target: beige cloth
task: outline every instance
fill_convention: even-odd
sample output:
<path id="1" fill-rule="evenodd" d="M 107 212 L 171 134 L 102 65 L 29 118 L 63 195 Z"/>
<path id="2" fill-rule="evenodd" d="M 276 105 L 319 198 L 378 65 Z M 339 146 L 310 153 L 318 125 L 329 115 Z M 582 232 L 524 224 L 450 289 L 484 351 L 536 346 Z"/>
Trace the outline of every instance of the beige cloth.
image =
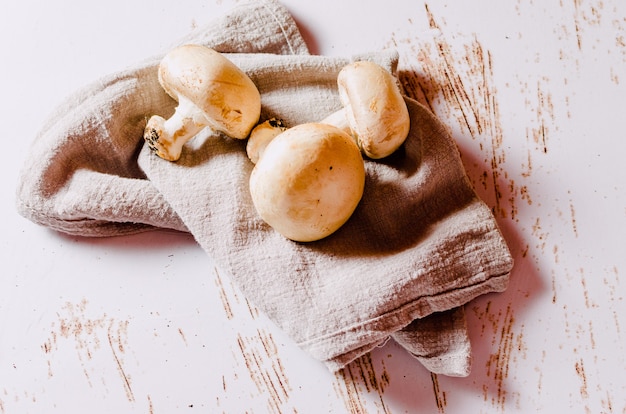
<path id="1" fill-rule="evenodd" d="M 411 133 L 404 147 L 384 161 L 366 161 L 366 193 L 352 218 L 336 234 L 318 242 L 303 244 L 286 240 L 259 219 L 252 206 L 247 183 L 252 167 L 245 154 L 245 143 L 205 131 L 189 143 L 176 164 L 157 158 L 143 145 L 142 134 L 146 119 L 153 114 L 170 115 L 176 105 L 158 86 L 156 70 L 159 56 L 87 86 L 57 108 L 34 143 L 18 183 L 18 211 L 32 221 L 66 233 L 93 236 L 121 235 L 158 227 L 191 232 L 221 270 L 227 272 L 252 303 L 264 312 L 306 351 L 334 371 L 393 337 L 431 371 L 448 375 L 468 375 L 471 357 L 463 305 L 480 294 L 505 290 L 512 265 L 512 258 L 489 209 L 476 197 L 465 174 L 456 147 L 438 120 L 420 104 L 407 98 L 411 119 Z M 289 13 L 277 2 L 264 2 L 241 6 L 178 43 L 202 43 L 220 50 L 250 75 L 262 94 L 262 119 L 277 116 L 291 125 L 321 119 L 340 107 L 335 82 L 339 69 L 352 59 L 309 56 L 305 43 Z M 397 61 L 396 52 L 382 52 L 353 58 L 373 60 L 394 72 Z"/>

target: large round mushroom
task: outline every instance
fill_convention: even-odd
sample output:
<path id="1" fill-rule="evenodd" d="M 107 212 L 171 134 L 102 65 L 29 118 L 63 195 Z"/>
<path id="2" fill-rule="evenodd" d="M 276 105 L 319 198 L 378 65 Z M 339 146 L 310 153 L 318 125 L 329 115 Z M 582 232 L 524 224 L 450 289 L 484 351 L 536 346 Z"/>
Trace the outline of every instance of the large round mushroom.
<path id="1" fill-rule="evenodd" d="M 363 194 L 365 182 L 365 172 L 364 163 L 359 149 L 351 136 L 334 126 L 315 123 L 309 123 L 296 126 L 278 135 L 268 144 L 253 170 L 250 179 L 250 191 L 254 205 L 260 217 L 274 229 L 287 238 L 298 242 L 308 242 L 322 239 L 337 231 L 350 217 L 356 208 Z"/>

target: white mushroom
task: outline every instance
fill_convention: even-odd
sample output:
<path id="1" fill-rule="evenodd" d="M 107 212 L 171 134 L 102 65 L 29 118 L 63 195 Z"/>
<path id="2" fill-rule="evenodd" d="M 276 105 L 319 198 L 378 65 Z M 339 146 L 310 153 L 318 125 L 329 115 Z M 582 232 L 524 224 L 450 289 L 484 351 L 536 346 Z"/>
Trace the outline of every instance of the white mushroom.
<path id="1" fill-rule="evenodd" d="M 338 74 L 337 81 L 340 99 L 344 107 L 319 122 L 332 125 L 353 136 L 362 152 L 371 159 L 379 159 L 389 156 L 399 148 L 407 138 L 410 127 L 410 120 L 408 109 L 393 75 L 378 64 L 368 61 L 358 61 L 345 66 Z M 258 125 L 251 133 L 246 150 L 251 162 L 256 163 L 265 147 L 274 137 L 287 129 L 279 120 L 272 119 Z"/>
<path id="2" fill-rule="evenodd" d="M 393 75 L 378 64 L 368 61 L 360 61 L 349 64 L 340 70 L 337 80 L 340 99 L 344 108 L 321 121 L 348 131 L 354 136 L 359 146 L 365 155 L 372 159 L 379 159 L 389 156 L 401 146 L 408 136 L 410 121 L 408 110 L 397 83 Z"/>
<path id="3" fill-rule="evenodd" d="M 269 142 L 279 134 L 283 132 L 287 129 L 281 120 L 273 118 L 258 124 L 251 132 L 246 147 L 246 152 L 250 160 L 255 164 L 258 162 Z"/>
<path id="4" fill-rule="evenodd" d="M 250 179 L 250 191 L 255 208 L 262 219 L 282 235 L 294 241 L 305 242 L 318 240 L 330 235 L 341 227 L 352 215 L 362 196 L 365 183 L 365 173 L 364 164 L 360 151 L 352 137 L 335 127 L 327 124 L 309 123 L 296 126 L 276 136 L 268 145 L 252 171 Z"/>
<path id="5" fill-rule="evenodd" d="M 158 78 L 163 89 L 179 103 L 175 112 L 169 120 L 155 114 L 149 119 L 144 132 L 144 138 L 151 149 L 159 156 L 167 160 L 174 161 L 179 159 L 184 143 L 194 137 L 199 131 L 208 126 L 233 138 L 242 139 L 246 138 L 259 119 L 261 107 L 260 94 L 252 80 L 240 69 L 223 55 L 212 49 L 198 45 L 184 45 L 169 52 L 160 63 L 158 71 Z"/>

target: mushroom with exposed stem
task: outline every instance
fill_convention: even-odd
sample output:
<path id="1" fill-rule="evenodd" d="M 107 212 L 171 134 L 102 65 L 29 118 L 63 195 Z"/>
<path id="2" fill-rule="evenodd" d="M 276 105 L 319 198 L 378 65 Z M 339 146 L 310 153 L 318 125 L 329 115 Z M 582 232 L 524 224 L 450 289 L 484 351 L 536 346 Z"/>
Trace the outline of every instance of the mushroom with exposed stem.
<path id="1" fill-rule="evenodd" d="M 365 179 L 365 168 L 361 153 L 353 138 L 338 128 L 328 124 L 309 123 L 296 126 L 279 134 L 268 143 L 252 171 L 249 182 L 252 201 L 259 216 L 275 230 L 286 238 L 300 242 L 308 242 L 322 239 L 335 232 L 349 219 L 359 203 L 364 191 Z"/>
<path id="2" fill-rule="evenodd" d="M 261 109 L 260 93 L 253 82 L 242 70 L 220 53 L 207 47 L 191 44 L 178 47 L 169 52 L 160 62 L 158 70 L 158 79 L 165 92 L 178 102 L 175 112 L 168 120 L 156 114 L 150 118 L 144 130 L 144 138 L 150 148 L 160 157 L 172 161 L 177 161 L 180 157 L 183 145 L 207 126 L 232 138 L 243 139 L 247 137 L 254 126 L 258 123 Z"/>
<path id="3" fill-rule="evenodd" d="M 320 123 L 329 124 L 337 127 L 352 135 L 363 154 L 372 159 L 379 159 L 389 156 L 399 148 L 407 138 L 410 126 L 410 118 L 406 104 L 395 79 L 392 74 L 378 64 L 368 61 L 358 61 L 347 65 L 340 70 L 337 79 L 339 95 L 343 108 L 324 118 Z M 270 120 L 256 126 L 250 135 L 247 146 L 247 154 L 254 164 L 271 139 L 286 129 L 284 125 L 275 120 Z"/>

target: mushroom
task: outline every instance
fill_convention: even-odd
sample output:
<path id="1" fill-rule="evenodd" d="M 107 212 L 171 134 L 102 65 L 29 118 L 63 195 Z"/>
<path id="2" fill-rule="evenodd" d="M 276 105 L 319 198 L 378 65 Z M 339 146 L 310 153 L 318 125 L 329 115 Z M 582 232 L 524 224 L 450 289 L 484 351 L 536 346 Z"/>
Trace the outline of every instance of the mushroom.
<path id="1" fill-rule="evenodd" d="M 389 156 L 401 146 L 408 136 L 410 121 L 408 110 L 397 83 L 392 74 L 376 63 L 368 61 L 357 61 L 343 67 L 339 73 L 337 79 L 339 94 L 343 109 L 328 116 L 322 122 L 334 125 L 351 133 L 357 141 L 358 145 L 366 156 L 372 159 L 379 159 Z"/>
<path id="2" fill-rule="evenodd" d="M 179 103 L 174 114 L 168 119 L 155 115 L 150 118 L 144 130 L 144 138 L 148 145 L 159 157 L 172 161 L 178 160 L 184 144 L 204 128 L 208 126 L 233 138 L 245 139 L 259 120 L 261 108 L 260 93 L 251 79 L 232 62 L 219 52 L 204 46 L 191 44 L 178 47 L 169 52 L 161 61 L 158 70 L 158 79 L 163 89 Z"/>
<path id="3" fill-rule="evenodd" d="M 246 152 L 250 160 L 255 164 L 258 162 L 269 142 L 279 134 L 283 132 L 287 129 L 282 120 L 274 118 L 270 119 L 258 124 L 251 132 L 246 147 Z"/>
<path id="4" fill-rule="evenodd" d="M 376 63 L 368 61 L 358 61 L 343 67 L 337 78 L 338 89 L 343 108 L 329 115 L 319 122 L 338 127 L 354 137 L 362 152 L 371 159 L 379 159 L 389 156 L 398 149 L 407 138 L 410 126 L 410 120 L 408 110 L 397 83 L 393 75 Z M 265 147 L 275 136 L 286 130 L 285 124 L 273 118 L 256 126 L 250 135 L 246 149 L 248 156 L 252 162 L 256 163 Z"/>
<path id="5" fill-rule="evenodd" d="M 253 204 L 260 217 L 273 228 L 288 239 L 300 242 L 308 242 L 318 240 L 328 236 L 340 228 L 350 217 L 356 208 L 363 194 L 365 182 L 365 169 L 361 153 L 353 138 L 343 131 L 331 125 L 316 123 L 308 123 L 295 126 L 279 134 L 269 143 L 252 171 L 249 183 Z"/>

